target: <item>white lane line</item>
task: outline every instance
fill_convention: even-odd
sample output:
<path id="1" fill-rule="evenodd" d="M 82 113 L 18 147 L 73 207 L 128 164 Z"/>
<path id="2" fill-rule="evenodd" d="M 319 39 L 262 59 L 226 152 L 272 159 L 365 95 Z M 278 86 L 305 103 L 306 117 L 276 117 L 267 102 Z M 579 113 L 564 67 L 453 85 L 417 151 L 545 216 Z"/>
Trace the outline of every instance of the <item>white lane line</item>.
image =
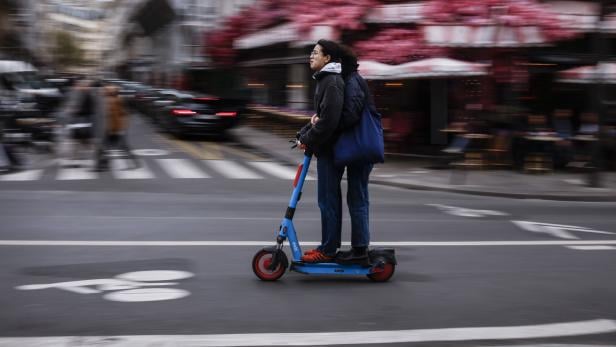
<path id="1" fill-rule="evenodd" d="M 262 161 L 250 161 L 249 164 L 255 167 L 260 170 L 278 178 L 289 180 L 294 180 L 297 172 L 297 168 L 291 168 L 279 164 L 274 162 Z M 308 176 L 305 178 L 308 180 L 314 180 L 314 177 Z"/>
<path id="2" fill-rule="evenodd" d="M 28 170 L 7 174 L 0 176 L 0 180 L 5 181 L 29 181 L 38 180 L 41 176 L 44 170 L 40 169 L 35 169 L 33 170 Z"/>
<path id="3" fill-rule="evenodd" d="M 210 176 L 195 166 L 191 161 L 184 159 L 156 159 L 156 160 L 167 174 L 174 178 L 180 178 L 184 179 L 188 178 L 209 178 Z"/>
<path id="4" fill-rule="evenodd" d="M 276 241 L 272 239 L 267 241 L 232 241 L 228 240 L 214 241 L 119 241 L 94 240 L 0 240 L 0 246 L 264 246 L 271 245 Z M 583 241 L 495 241 L 425 242 L 402 241 L 394 242 L 371 242 L 371 246 L 410 247 L 434 247 L 445 246 L 449 247 L 466 246 L 565 246 L 588 245 L 616 245 L 616 240 L 587 240 Z M 321 242 L 313 241 L 301 242 L 301 245 L 314 246 L 318 246 Z M 341 243 L 346 246 L 350 245 L 350 241 Z"/>
<path id="5" fill-rule="evenodd" d="M 75 168 L 61 168 L 56 178 L 58 180 L 87 180 L 96 179 L 98 176 L 98 174 L 92 171 L 93 166 L 90 164 L 84 166 Z"/>
<path id="6" fill-rule="evenodd" d="M 376 331 L 356 331 L 309 333 L 272 333 L 238 334 L 184 335 L 133 335 L 115 336 L 111 339 L 106 336 L 89 336 L 25 337 L 10 337 L 0 338 L 0 346 L 67 346 L 77 341 L 82 345 L 92 345 L 104 342 L 105 346 L 118 347 L 167 346 L 309 346 L 330 345 L 403 343 L 416 342 L 456 341 L 499 340 L 546 338 L 608 333 L 616 332 L 616 321 L 605 319 L 596 319 L 587 321 L 504 327 L 475 327 L 432 329 Z"/>
<path id="7" fill-rule="evenodd" d="M 226 177 L 233 179 L 262 179 L 263 177 L 253 171 L 246 168 L 235 162 L 227 160 L 204 160 L 204 163 L 209 167 Z"/>
<path id="8" fill-rule="evenodd" d="M 132 162 L 126 159 L 115 159 L 111 160 L 111 164 L 113 176 L 118 179 L 150 179 L 155 178 L 153 174 L 147 167 L 143 162 L 140 163 L 141 167 L 134 169 L 131 168 Z"/>
<path id="9" fill-rule="evenodd" d="M 616 246 L 602 245 L 577 245 L 575 246 L 566 246 L 567 248 L 575 250 L 616 250 Z"/>

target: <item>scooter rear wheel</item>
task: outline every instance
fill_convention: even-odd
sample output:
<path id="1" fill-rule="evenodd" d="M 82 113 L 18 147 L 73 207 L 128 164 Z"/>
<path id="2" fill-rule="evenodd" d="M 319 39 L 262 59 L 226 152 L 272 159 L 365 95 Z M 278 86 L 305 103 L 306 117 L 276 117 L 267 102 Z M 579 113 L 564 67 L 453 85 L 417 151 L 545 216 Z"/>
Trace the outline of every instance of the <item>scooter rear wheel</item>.
<path id="1" fill-rule="evenodd" d="M 258 278 L 264 281 L 274 281 L 280 278 L 284 274 L 286 270 L 286 266 L 283 264 L 288 264 L 288 261 L 286 257 L 285 253 L 281 252 L 278 255 L 284 257 L 278 263 L 275 269 L 271 270 L 268 268 L 271 264 L 273 257 L 272 251 L 262 250 L 257 252 L 253 258 L 252 265 L 253 271 Z"/>
<path id="2" fill-rule="evenodd" d="M 393 263 L 388 262 L 383 265 L 382 269 L 379 269 L 379 271 L 368 274 L 367 277 L 371 280 L 375 282 L 385 282 L 389 280 L 393 275 L 395 271 L 395 264 Z"/>

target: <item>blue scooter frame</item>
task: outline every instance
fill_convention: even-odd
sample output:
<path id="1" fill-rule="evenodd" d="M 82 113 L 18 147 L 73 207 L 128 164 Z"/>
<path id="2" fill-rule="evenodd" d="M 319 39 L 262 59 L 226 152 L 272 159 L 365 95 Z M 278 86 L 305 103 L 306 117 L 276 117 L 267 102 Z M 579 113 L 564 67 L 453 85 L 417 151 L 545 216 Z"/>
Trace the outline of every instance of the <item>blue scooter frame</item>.
<path id="1" fill-rule="evenodd" d="M 276 240 L 277 246 L 263 248 L 253 257 L 253 270 L 260 279 L 268 281 L 276 280 L 282 276 L 288 265 L 288 259 L 282 249 L 284 241 L 288 239 L 292 254 L 291 271 L 312 275 L 365 275 L 374 281 L 387 281 L 393 274 L 396 264 L 395 253 L 393 249 L 374 249 L 369 252 L 370 263 L 365 265 L 351 264 L 339 264 L 335 262 L 307 263 L 301 261 L 302 252 L 292 220 L 302 193 L 303 186 L 309 170 L 312 154 L 305 151 L 302 164 L 299 165 L 294 182 L 294 188 L 284 217 L 281 224 Z"/>

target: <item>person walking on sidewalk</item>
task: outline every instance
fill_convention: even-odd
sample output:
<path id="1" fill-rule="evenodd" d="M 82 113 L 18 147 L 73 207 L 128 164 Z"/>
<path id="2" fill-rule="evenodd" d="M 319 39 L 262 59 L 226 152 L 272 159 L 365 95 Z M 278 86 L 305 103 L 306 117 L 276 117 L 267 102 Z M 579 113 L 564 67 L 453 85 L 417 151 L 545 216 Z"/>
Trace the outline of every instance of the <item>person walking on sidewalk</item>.
<path id="1" fill-rule="evenodd" d="M 373 164 L 365 162 L 355 162 L 346 166 L 347 176 L 347 203 L 351 220 L 351 250 L 340 252 L 336 258 L 336 262 L 345 263 L 367 262 L 368 258 L 368 248 L 370 240 L 369 225 L 369 199 L 368 184 L 369 176 L 373 168 Z M 342 76 L 345 83 L 344 104 L 341 118 L 338 128 L 338 132 L 343 132 L 352 128 L 359 123 L 365 107 L 374 107 L 374 101 L 368 87 L 367 83 L 357 71 L 358 67 L 357 56 L 348 46 L 342 46 L 341 56 L 342 66 Z M 341 235 L 341 228 L 337 231 Z"/>
<path id="2" fill-rule="evenodd" d="M 333 260 L 340 245 L 342 214 L 341 189 L 340 184 L 345 167 L 338 167 L 334 164 L 333 149 L 336 131 L 341 117 L 344 98 L 344 82 L 341 76 L 340 47 L 337 43 L 327 40 L 319 40 L 310 55 L 310 67 L 315 73 L 312 77 L 317 81 L 314 98 L 315 116 L 313 116 L 314 124 L 307 124 L 300 132 L 298 147 L 303 150 L 310 150 L 317 158 L 317 187 L 318 203 L 321 213 L 321 245 L 315 249 L 305 253 L 301 260 L 305 262 L 324 262 Z"/>
<path id="3" fill-rule="evenodd" d="M 140 166 L 136 157 L 131 151 L 126 139 L 127 117 L 121 100 L 119 96 L 117 87 L 108 84 L 104 89 L 104 97 L 106 108 L 105 131 L 96 153 L 96 171 L 104 171 L 109 169 L 109 161 L 105 153 L 110 149 L 114 148 L 122 151 L 132 162 L 134 170 Z"/>

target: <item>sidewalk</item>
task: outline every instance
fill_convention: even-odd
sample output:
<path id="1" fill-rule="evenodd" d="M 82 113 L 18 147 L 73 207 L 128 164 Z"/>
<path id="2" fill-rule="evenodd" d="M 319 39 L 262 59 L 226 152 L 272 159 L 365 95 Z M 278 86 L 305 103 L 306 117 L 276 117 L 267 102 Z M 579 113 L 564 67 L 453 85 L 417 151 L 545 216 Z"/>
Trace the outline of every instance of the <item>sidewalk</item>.
<path id="1" fill-rule="evenodd" d="M 616 201 L 616 172 L 601 172 L 601 188 L 593 188 L 587 187 L 588 174 L 566 173 L 559 172 L 548 174 L 525 174 L 510 170 L 475 170 L 465 171 L 445 169 L 441 170 L 428 169 L 430 163 L 429 159 L 419 158 L 402 159 L 386 158 L 386 163 L 376 165 L 370 179 L 370 183 L 410 189 L 442 191 L 478 195 L 526 199 L 538 199 L 572 201 Z M 241 126 L 231 131 L 238 142 L 266 153 L 277 160 L 296 166 L 302 159 L 301 152 L 296 149 L 292 149 L 288 139 L 248 126 Z"/>

